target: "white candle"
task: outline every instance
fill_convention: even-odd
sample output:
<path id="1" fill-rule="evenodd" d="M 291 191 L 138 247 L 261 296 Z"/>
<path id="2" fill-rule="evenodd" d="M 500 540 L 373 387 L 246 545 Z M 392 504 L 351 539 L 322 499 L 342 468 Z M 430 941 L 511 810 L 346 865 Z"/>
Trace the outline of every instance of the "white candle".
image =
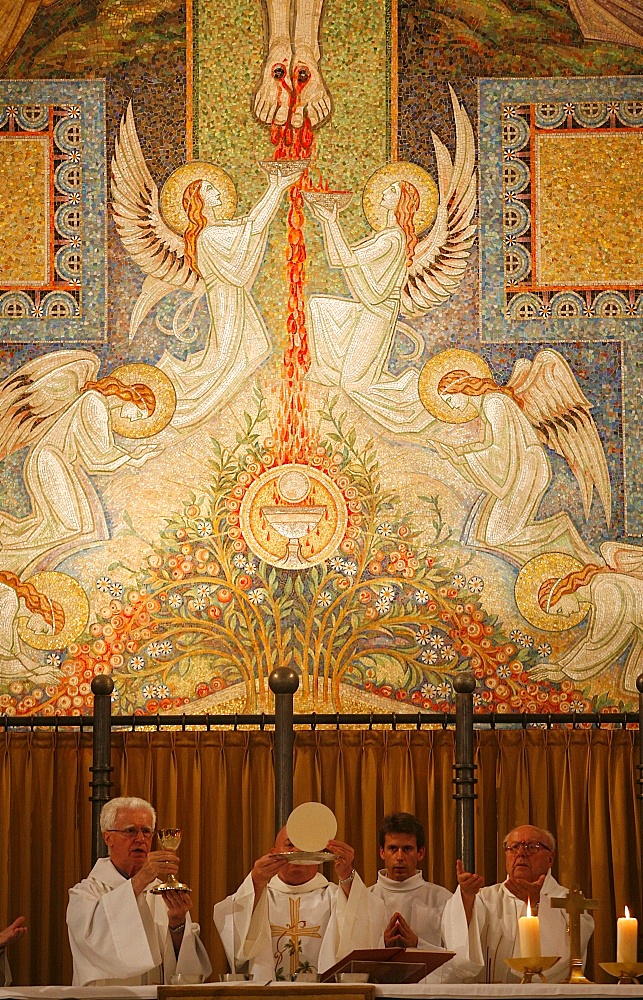
<path id="1" fill-rule="evenodd" d="M 625 908 L 625 916 L 617 919 L 617 964 L 623 967 L 630 967 L 635 965 L 637 960 L 637 946 L 638 922 L 636 918 L 630 917 L 627 905 Z"/>
<path id="2" fill-rule="evenodd" d="M 527 908 L 527 915 L 519 918 L 519 935 L 521 958 L 540 957 L 541 951 L 540 939 L 539 918 L 531 915 L 530 901 L 528 899 Z"/>

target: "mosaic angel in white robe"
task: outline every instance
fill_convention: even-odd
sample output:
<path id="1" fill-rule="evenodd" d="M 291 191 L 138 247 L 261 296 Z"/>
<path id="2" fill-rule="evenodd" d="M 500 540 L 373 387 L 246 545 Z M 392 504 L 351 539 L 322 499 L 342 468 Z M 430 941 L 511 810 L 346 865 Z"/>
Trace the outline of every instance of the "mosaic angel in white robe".
<path id="1" fill-rule="evenodd" d="M 158 189 L 148 170 L 140 146 L 130 105 L 122 122 L 112 166 L 113 213 L 116 227 L 129 254 L 147 276 L 131 317 L 130 338 L 154 304 L 178 288 L 193 294 L 175 314 L 172 331 L 181 341 L 191 343 L 194 335 L 183 336 L 200 298 L 205 294 L 211 319 L 205 348 L 180 359 L 166 352 L 157 364 L 174 382 L 178 402 L 172 423 L 176 429 L 193 428 L 219 411 L 270 356 L 272 347 L 266 326 L 251 293 L 266 249 L 269 229 L 285 190 L 297 180 L 307 164 L 291 162 L 270 172 L 268 189 L 247 216 L 231 219 L 236 201 L 233 183 L 224 171 L 210 164 L 193 161 L 175 171 L 164 187 L 166 210 L 177 231 L 169 226 L 161 213 Z M 188 321 L 182 322 L 183 311 L 191 305 Z M 172 191 L 176 192 L 177 203 L 172 210 Z"/>
<path id="2" fill-rule="evenodd" d="M 478 433 L 466 438 L 453 426 L 449 438 L 433 436 L 433 445 L 440 456 L 448 460 L 461 475 L 483 492 L 472 522 L 470 541 L 504 553 L 520 566 L 542 551 L 562 551 L 578 557 L 583 564 L 597 560 L 595 555 L 583 541 L 566 511 L 538 520 L 537 511 L 553 477 L 545 445 L 567 460 L 579 484 L 585 516 L 589 517 L 595 485 L 609 526 L 611 511 L 611 487 L 604 450 L 591 413 L 591 405 L 581 391 L 566 360 L 553 349 L 541 350 L 532 361 L 519 359 L 506 386 L 499 386 L 482 360 L 470 352 L 451 349 L 432 358 L 425 368 L 432 370 L 432 393 L 441 399 L 443 420 L 450 408 L 458 427 L 475 419 Z M 434 400 L 424 399 L 435 414 L 440 414 Z"/>
<path id="3" fill-rule="evenodd" d="M 309 303 L 310 321 L 309 334 L 312 363 L 307 379 L 329 386 L 341 387 L 369 416 L 396 434 L 421 432 L 433 421 L 421 403 L 418 391 L 418 371 L 410 367 L 396 377 L 387 370 L 394 338 L 398 329 L 420 346 L 412 360 L 424 349 L 413 329 L 397 322 L 400 312 L 415 318 L 450 298 L 462 279 L 476 231 L 471 221 L 476 210 L 475 145 L 470 120 L 451 88 L 456 130 L 455 163 L 438 137 L 432 134 L 438 168 L 439 201 L 433 226 L 426 237 L 418 239 L 415 229 L 422 229 L 421 217 L 430 222 L 426 203 L 431 199 L 432 178 L 416 165 L 397 162 L 387 165 L 370 178 L 364 196 L 365 211 L 376 232 L 354 246 L 349 245 L 339 222 L 337 205 L 328 206 L 313 196 L 306 199 L 322 225 L 325 250 L 331 267 L 341 268 L 353 298 L 325 295 L 312 296 Z"/>
<path id="4" fill-rule="evenodd" d="M 109 532 L 100 498 L 90 479 L 90 475 L 111 473 L 125 465 L 139 466 L 157 453 L 157 446 L 145 443 L 137 445 L 130 452 L 116 443 L 113 432 L 114 412 L 128 406 L 147 415 L 155 409 L 155 397 L 149 386 L 126 386 L 110 376 L 96 381 L 101 359 L 91 352 L 71 350 L 50 353 L 26 363 L 0 385 L 0 459 L 28 447 L 22 476 L 30 499 L 31 513 L 23 518 L 16 518 L 4 512 L 0 514 L 0 558 L 4 567 L 21 574 L 47 562 L 52 565 L 68 554 L 90 543 L 107 539 Z"/>
<path id="5" fill-rule="evenodd" d="M 586 565 L 559 578 L 546 577 L 538 588 L 538 604 L 547 615 L 577 617 L 584 607 L 589 608 L 588 628 L 582 637 L 552 663 L 539 668 L 537 675 L 552 680 L 572 679 L 577 682 L 584 682 L 603 673 L 629 648 L 622 675 L 622 687 L 629 692 L 637 693 L 636 679 L 643 670 L 643 548 L 612 541 L 602 543 L 600 550 L 606 565 Z"/>

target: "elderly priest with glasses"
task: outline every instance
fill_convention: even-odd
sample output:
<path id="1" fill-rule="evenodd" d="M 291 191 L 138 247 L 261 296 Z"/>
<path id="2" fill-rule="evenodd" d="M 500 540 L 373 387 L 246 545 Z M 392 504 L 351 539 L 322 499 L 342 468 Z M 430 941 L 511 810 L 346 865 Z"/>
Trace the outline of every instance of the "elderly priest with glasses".
<path id="1" fill-rule="evenodd" d="M 550 905 L 553 898 L 566 896 L 569 892 L 552 877 L 551 870 L 555 853 L 555 840 L 549 831 L 530 825 L 523 825 L 511 830 L 503 843 L 507 876 L 504 882 L 480 888 L 483 879 L 464 871 L 462 863 L 458 862 L 459 889 L 466 906 L 474 902 L 472 919 L 469 928 L 469 959 L 481 969 L 476 980 L 494 983 L 513 982 L 522 974 L 512 971 L 504 960 L 521 957 L 518 919 L 526 915 L 528 900 L 533 914 L 539 917 L 540 939 L 540 955 L 559 956 L 559 961 L 542 973 L 549 982 L 563 982 L 569 973 L 570 960 L 566 910 Z M 585 963 L 588 942 L 594 928 L 593 918 L 586 912 L 580 916 L 580 943 L 582 962 Z"/>
<path id="2" fill-rule="evenodd" d="M 178 872 L 178 857 L 172 850 L 151 851 L 156 819 L 155 811 L 148 801 L 137 798 L 115 798 L 106 803 L 101 812 L 100 826 L 110 856 L 98 860 L 87 878 L 70 889 L 67 917 L 70 944 L 73 958 L 73 986 L 151 985 L 169 983 L 175 974 L 206 978 L 211 971 L 211 965 L 199 936 L 199 927 L 190 917 L 191 897 L 186 891 L 167 891 L 154 895 L 150 890 Z"/>

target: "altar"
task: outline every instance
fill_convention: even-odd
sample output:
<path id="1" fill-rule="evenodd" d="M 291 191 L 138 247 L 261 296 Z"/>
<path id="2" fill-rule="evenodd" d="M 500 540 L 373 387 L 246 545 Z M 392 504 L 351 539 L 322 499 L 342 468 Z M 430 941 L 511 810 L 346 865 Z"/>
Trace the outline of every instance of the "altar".
<path id="1" fill-rule="evenodd" d="M 0 1000 L 120 1000 L 125 997 L 134 1000 L 271 1000 L 281 996 L 289 1000 L 387 1000 L 391 998 L 434 998 L 438 1000 L 470 1000 L 475 997 L 490 1000 L 526 1000 L 555 997 L 582 1000 L 597 1000 L 603 998 L 614 1000 L 643 996 L 643 985 L 589 984 L 475 984 L 439 985 L 309 984 L 282 982 L 262 985 L 239 981 L 239 983 L 211 983 L 195 986 L 129 987 L 100 987 L 86 988 L 61 986 L 17 987 L 0 988 Z"/>

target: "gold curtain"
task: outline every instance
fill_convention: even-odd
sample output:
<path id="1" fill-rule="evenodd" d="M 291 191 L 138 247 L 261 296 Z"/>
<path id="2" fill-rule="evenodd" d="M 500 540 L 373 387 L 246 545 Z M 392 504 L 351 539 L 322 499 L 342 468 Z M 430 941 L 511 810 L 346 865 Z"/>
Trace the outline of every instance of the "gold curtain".
<path id="1" fill-rule="evenodd" d="M 529 730 L 476 731 L 476 866 L 490 884 L 503 877 L 502 837 L 517 823 L 529 822 L 549 828 L 560 843 L 554 873 L 564 885 L 576 884 L 599 901 L 589 978 L 608 980 L 597 963 L 615 959 L 615 921 L 626 903 L 641 918 L 640 837 L 636 791 L 637 734 L 630 730 Z M 183 830 L 180 875 L 194 888 L 194 909 L 217 976 L 226 965 L 212 921 L 212 906 L 241 883 L 256 858 L 270 848 L 274 833 L 273 734 L 259 731 L 115 732 L 112 738 L 113 794 L 141 795 L 157 807 L 159 825 L 179 825 Z M 0 870 L 3 874 L 0 913 L 1 927 L 21 913 L 27 918 L 30 933 L 9 952 L 15 983 L 27 985 L 71 983 L 71 961 L 64 922 L 68 888 L 88 872 L 91 864 L 91 812 L 90 795 L 91 733 L 7 731 L 0 738 Z M 296 732 L 293 801 L 322 800 L 336 812 L 340 836 L 356 848 L 356 866 L 368 884 L 375 880 L 378 865 L 377 828 L 384 814 L 399 809 L 413 812 L 425 823 L 428 843 L 425 876 L 452 889 L 455 883 L 455 805 L 452 794 L 454 739 L 452 731 L 323 730 Z"/>

